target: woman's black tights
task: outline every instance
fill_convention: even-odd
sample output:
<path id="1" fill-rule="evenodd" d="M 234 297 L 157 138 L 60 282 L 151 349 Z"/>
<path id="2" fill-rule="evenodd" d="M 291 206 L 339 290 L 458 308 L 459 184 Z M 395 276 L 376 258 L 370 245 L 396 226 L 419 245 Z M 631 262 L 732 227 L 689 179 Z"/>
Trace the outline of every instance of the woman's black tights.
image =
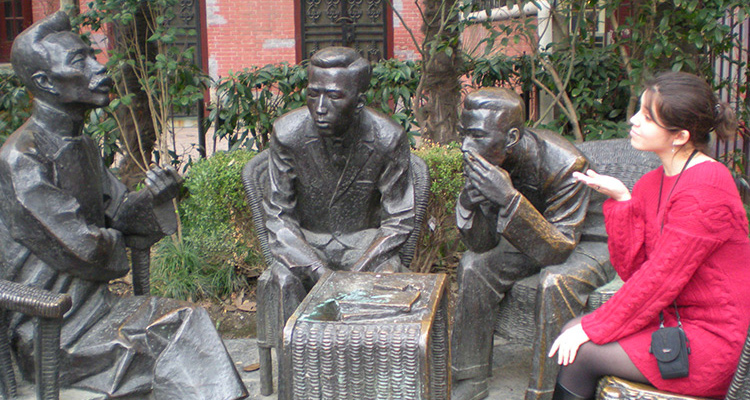
<path id="1" fill-rule="evenodd" d="M 622 348 L 618 342 L 598 345 L 590 341 L 585 343 L 580 347 L 573 363 L 566 366 L 561 367 L 558 377 L 558 383 L 570 392 L 584 399 L 593 398 L 599 378 L 605 375 L 614 375 L 635 382 L 650 383 L 636 367 Z M 580 316 L 566 324 L 564 330 L 576 323 L 580 323 Z"/>

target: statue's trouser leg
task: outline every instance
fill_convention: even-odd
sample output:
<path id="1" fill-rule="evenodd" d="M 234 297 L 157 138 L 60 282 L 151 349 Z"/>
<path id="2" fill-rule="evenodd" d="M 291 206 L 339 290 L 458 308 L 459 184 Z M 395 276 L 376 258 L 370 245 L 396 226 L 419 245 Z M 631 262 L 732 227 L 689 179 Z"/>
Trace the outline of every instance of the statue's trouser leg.
<path id="1" fill-rule="evenodd" d="M 505 244 L 500 245 L 485 253 L 465 252 L 460 262 L 457 273 L 458 290 L 454 310 L 454 317 L 451 341 L 451 359 L 453 379 L 458 380 L 489 377 L 491 373 L 494 329 L 499 303 L 515 281 L 536 272 L 530 260 Z"/>
<path id="2" fill-rule="evenodd" d="M 546 357 L 550 347 L 566 322 L 584 312 L 588 296 L 593 290 L 609 281 L 615 275 L 607 261 L 606 244 L 581 243 L 565 263 L 544 268 L 540 274 L 540 281 L 537 293 L 535 320 L 537 324 L 533 344 L 532 372 L 524 400 L 550 400 L 552 396 L 559 367 L 555 358 Z"/>

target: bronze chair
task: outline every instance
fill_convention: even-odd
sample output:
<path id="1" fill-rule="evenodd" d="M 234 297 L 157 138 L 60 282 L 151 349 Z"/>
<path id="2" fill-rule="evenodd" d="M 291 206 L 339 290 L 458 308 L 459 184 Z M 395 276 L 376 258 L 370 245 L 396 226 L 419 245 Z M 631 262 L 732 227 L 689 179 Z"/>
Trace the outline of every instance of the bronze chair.
<path id="1" fill-rule="evenodd" d="M 0 279 L 0 309 L 2 309 L 0 333 L 0 391 L 4 398 L 15 398 L 17 389 L 10 349 L 9 331 L 7 311 L 13 311 L 32 316 L 38 319 L 35 337 L 35 354 L 34 361 L 35 369 L 36 393 L 37 399 L 52 400 L 59 400 L 59 362 L 60 334 L 63 316 L 70 308 L 72 303 L 69 294 L 56 294 L 43 290 Z"/>
<path id="2" fill-rule="evenodd" d="M 633 149 L 629 143 L 629 139 L 612 139 L 608 140 L 585 142 L 577 146 L 590 160 L 594 169 L 599 173 L 616 177 L 621 180 L 631 190 L 636 182 L 646 173 L 661 165 L 659 160 L 654 154 Z M 593 192 L 589 210 L 586 218 L 582 240 L 600 241 L 606 243 L 607 239 L 602 211 L 602 202 L 608 198 L 601 194 Z M 623 283 L 619 277 L 615 276 L 610 282 L 591 293 L 587 299 L 586 312 L 589 312 L 597 308 L 616 292 Z"/>
<path id="3" fill-rule="evenodd" d="M 281 349 L 282 330 L 287 318 L 292 315 L 295 310 L 288 306 L 289 302 L 285 302 L 281 293 L 267 294 L 258 294 L 257 337 L 260 359 L 260 376 L 261 392 L 265 397 L 273 393 L 271 348 Z M 268 269 L 261 275 L 260 280 L 272 279 L 271 269 L 282 267 L 274 262 L 268 243 L 263 206 L 263 201 L 268 192 L 268 149 L 256 155 L 243 167 L 242 178 L 247 200 L 251 209 L 254 225 Z M 409 265 L 414 255 L 429 196 L 430 182 L 429 171 L 424 161 L 415 155 L 411 153 L 411 168 L 414 187 L 415 205 L 415 229 L 400 250 L 400 257 L 403 265 Z M 270 298 L 273 303 L 269 305 L 266 297 Z"/>
<path id="4" fill-rule="evenodd" d="M 631 382 L 624 379 L 612 376 L 605 376 L 599 382 L 596 400 L 710 400 L 702 398 L 675 394 L 658 390 L 649 385 Z M 739 360 L 738 366 L 724 400 L 750 400 L 750 329 Z M 614 294 L 617 288 L 605 288 L 597 291 L 597 302 L 592 309 L 596 308 Z"/>

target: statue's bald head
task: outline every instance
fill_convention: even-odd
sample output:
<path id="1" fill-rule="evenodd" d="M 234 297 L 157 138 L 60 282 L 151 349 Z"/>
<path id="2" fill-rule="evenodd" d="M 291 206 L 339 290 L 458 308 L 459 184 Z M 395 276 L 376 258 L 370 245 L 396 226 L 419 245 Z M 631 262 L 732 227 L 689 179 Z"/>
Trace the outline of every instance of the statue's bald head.
<path id="1" fill-rule="evenodd" d="M 64 12 L 60 11 L 35 23 L 17 36 L 14 41 L 11 51 L 11 63 L 16 74 L 29 90 L 34 91 L 34 86 L 32 80 L 33 75 L 39 71 L 45 71 L 49 69 L 51 65 L 49 50 L 45 44 L 48 39 L 57 35 L 72 35 L 70 22 L 68 15 Z"/>

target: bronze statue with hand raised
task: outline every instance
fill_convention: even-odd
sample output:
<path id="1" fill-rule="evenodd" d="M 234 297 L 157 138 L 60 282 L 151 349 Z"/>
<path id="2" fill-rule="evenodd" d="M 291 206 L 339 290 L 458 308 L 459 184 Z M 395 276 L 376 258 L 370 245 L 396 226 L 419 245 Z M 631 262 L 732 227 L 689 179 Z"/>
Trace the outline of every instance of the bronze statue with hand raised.
<path id="1" fill-rule="evenodd" d="M 10 55 L 14 69 L 34 98 L 32 117 L 7 139 L 0 152 L 0 272 L 6 280 L 70 295 L 73 307 L 64 315 L 60 340 L 60 386 L 87 389 L 109 397 L 175 399 L 234 399 L 247 397 L 247 392 L 220 338 L 206 312 L 190 303 L 147 296 L 118 297 L 109 291 L 108 281 L 127 275 L 129 268 L 126 247 L 143 251 L 175 229 L 176 217 L 172 202 L 179 190 L 181 179 L 171 168 L 155 168 L 148 172 L 145 189 L 130 193 L 103 164 L 96 142 L 82 133 L 85 111 L 108 105 L 112 82 L 90 48 L 71 29 L 67 14 L 59 12 L 36 23 L 16 38 Z M 33 321 L 16 313 L 9 321 L 19 368 L 27 378 L 33 375 L 32 352 L 34 337 Z"/>
<path id="2" fill-rule="evenodd" d="M 590 190 L 572 177 L 572 173 L 588 169 L 588 161 L 571 143 L 556 133 L 525 128 L 524 102 L 514 91 L 497 88 L 484 88 L 467 95 L 460 118 L 460 131 L 462 135 L 466 181 L 456 206 L 457 224 L 468 250 L 461 258 L 457 272 L 458 290 L 455 307 L 451 349 L 453 381 L 452 398 L 459 400 L 485 398 L 488 394 L 488 378 L 491 374 L 493 334 L 500 301 L 516 281 L 539 272 L 545 266 L 563 263 L 573 251 L 578 243 L 590 196 Z"/>

